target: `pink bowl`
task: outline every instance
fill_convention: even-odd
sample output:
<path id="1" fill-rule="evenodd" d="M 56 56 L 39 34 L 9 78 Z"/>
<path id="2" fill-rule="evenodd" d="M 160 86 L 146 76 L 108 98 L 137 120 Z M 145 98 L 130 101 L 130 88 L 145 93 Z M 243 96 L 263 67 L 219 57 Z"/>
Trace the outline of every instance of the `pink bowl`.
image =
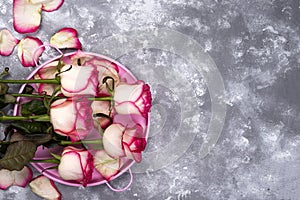
<path id="1" fill-rule="evenodd" d="M 59 175 L 56 169 L 54 170 L 44 170 L 55 165 L 51 163 L 30 163 L 36 169 L 42 174 L 46 176 L 52 180 L 57 182 L 63 184 L 70 186 L 83 186 L 79 183 L 74 181 L 67 181 L 62 179 Z M 138 80 L 125 66 L 118 62 L 110 58 L 103 55 L 98 54 L 89 52 L 80 52 L 92 57 L 101 59 L 109 61 L 113 63 L 118 66 L 120 79 L 126 80 L 128 83 L 132 83 Z M 110 180 L 112 180 L 118 177 L 128 170 L 136 161 L 126 158 L 122 158 L 121 162 L 123 163 L 119 173 L 112 177 Z M 107 182 L 95 169 L 93 172 L 93 177 L 91 181 L 86 186 L 94 186 L 102 184 Z M 52 157 L 49 153 L 49 149 L 40 146 L 37 150 L 34 159 L 47 159 Z M 31 79 L 39 70 L 48 64 L 61 58 L 61 55 L 53 58 L 38 66 L 26 79 Z M 147 139 L 149 131 L 150 118 L 150 114 L 149 114 L 145 129 L 146 140 Z M 79 52 L 72 52 L 63 55 L 64 59 L 68 59 L 74 55 Z M 52 148 L 50 152 L 57 153 L 61 153 L 62 148 Z M 18 115 L 19 111 L 19 107 L 17 103 L 14 108 L 14 115 Z M 19 94 L 23 91 L 26 84 L 25 84 L 20 87 Z M 18 98 L 17 101 L 22 103 L 22 98 Z"/>

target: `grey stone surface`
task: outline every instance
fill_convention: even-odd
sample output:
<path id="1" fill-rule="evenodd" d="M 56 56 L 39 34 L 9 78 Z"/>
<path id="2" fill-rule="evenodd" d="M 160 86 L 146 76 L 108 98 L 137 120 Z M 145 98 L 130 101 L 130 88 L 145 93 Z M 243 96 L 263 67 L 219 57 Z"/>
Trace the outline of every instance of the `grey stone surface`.
<path id="1" fill-rule="evenodd" d="M 158 155 L 164 147 L 171 143 L 177 147 L 163 154 L 165 161 L 148 160 L 152 167 L 145 168 L 134 166 L 133 171 L 143 173 L 134 173 L 134 180 L 130 189 L 122 193 L 111 192 L 106 185 L 86 188 L 76 188 L 57 184 L 65 199 L 156 199 L 171 200 L 175 199 L 262 200 L 300 200 L 300 137 L 299 133 L 300 123 L 300 88 L 300 7 L 299 0 L 173 0 L 146 0 L 142 1 L 116 0 L 68 0 L 57 12 L 43 13 L 41 29 L 30 35 L 38 37 L 46 43 L 57 30 L 63 27 L 72 27 L 78 30 L 83 46 L 83 50 L 109 55 L 127 66 L 139 78 L 151 84 L 154 98 L 149 142 L 146 152 Z M 142 28 L 152 30 L 154 36 L 156 28 L 164 28 L 181 33 L 203 47 L 202 51 L 208 53 L 216 64 L 224 82 L 225 94 L 217 97 L 227 107 L 225 123 L 218 141 L 205 158 L 200 151 L 203 144 L 209 140 L 210 136 L 207 131 L 213 114 L 212 103 L 213 94 L 208 86 L 206 77 L 211 71 L 201 62 L 192 64 L 181 55 L 191 55 L 195 51 L 186 49 L 180 55 L 157 48 L 146 48 L 148 40 L 142 40 L 144 45 L 133 44 L 140 49 L 127 47 L 125 39 L 129 36 L 140 37 L 131 32 Z M 7 28 L 20 39 L 25 36 L 14 32 L 12 22 L 12 0 L 0 1 L 0 28 Z M 16 49 L 12 56 L 0 58 L 0 67 L 11 66 L 13 78 L 22 78 L 29 74 L 32 68 L 23 68 L 16 57 Z M 0 199 L 40 199 L 27 188 L 10 187 L 7 191 L 0 191 Z M 130 176 L 126 173 L 112 182 L 115 187 L 125 186 Z M 47 50 L 48 54 L 41 56 L 44 61 L 56 53 Z M 179 38 L 169 38 L 167 42 L 174 41 L 174 46 L 178 47 Z M 185 134 L 187 139 L 173 143 L 172 141 Z M 192 142 L 183 148 L 190 135 L 193 135 Z M 205 72 L 199 71 L 198 63 Z M 125 49 L 126 53 L 118 52 Z M 172 157 L 176 158 L 173 163 Z"/>

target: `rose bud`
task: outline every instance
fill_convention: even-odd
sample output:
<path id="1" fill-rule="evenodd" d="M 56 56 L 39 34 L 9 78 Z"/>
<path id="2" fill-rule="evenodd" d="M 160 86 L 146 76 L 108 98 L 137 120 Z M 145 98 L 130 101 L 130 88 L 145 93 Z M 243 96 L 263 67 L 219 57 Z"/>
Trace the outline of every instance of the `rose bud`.
<path id="1" fill-rule="evenodd" d="M 64 95 L 68 97 L 72 97 L 76 95 L 88 95 L 95 96 L 97 95 L 98 81 L 98 72 L 96 68 L 97 67 L 89 66 L 88 66 L 66 65 L 62 67 L 60 75 L 61 79 L 61 90 Z"/>
<path id="2" fill-rule="evenodd" d="M 62 179 L 76 181 L 80 183 L 84 186 L 86 186 L 89 181 L 90 181 L 92 177 L 93 167 L 93 157 L 88 150 L 80 149 L 70 146 L 64 148 L 60 162 L 58 166 L 58 172 Z"/>
<path id="3" fill-rule="evenodd" d="M 72 141 L 76 141 L 84 139 L 89 132 L 90 132 L 93 127 L 92 110 L 90 104 L 91 103 L 86 100 L 66 99 L 60 99 L 55 101 L 51 104 L 50 111 L 50 119 L 53 126 L 55 132 L 63 136 L 69 136 Z"/>
<path id="4" fill-rule="evenodd" d="M 143 129 L 140 125 L 136 124 L 136 125 L 130 128 L 124 126 L 120 124 L 111 124 L 104 132 L 103 139 L 103 143 L 104 149 L 107 153 L 109 155 L 114 158 L 125 157 L 129 157 L 127 158 L 133 159 L 137 162 L 141 162 L 142 156 L 141 157 L 141 153 L 145 148 L 147 143 L 144 134 Z"/>
<path id="5" fill-rule="evenodd" d="M 150 111 L 152 99 L 149 85 L 144 83 L 143 81 L 139 81 L 134 84 L 131 84 L 121 83 L 115 88 L 114 93 L 115 108 L 117 113 L 122 114 L 139 114 L 146 118 L 147 118 L 148 112 Z"/>

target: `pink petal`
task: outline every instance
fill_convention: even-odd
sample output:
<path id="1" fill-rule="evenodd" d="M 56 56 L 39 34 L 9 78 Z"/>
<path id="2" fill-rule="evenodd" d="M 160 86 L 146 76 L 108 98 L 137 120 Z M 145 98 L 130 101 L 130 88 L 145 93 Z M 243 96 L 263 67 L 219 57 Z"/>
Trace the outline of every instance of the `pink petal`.
<path id="1" fill-rule="evenodd" d="M 115 89 L 115 95 L 114 97 L 115 101 L 120 102 L 126 101 L 130 101 L 134 102 L 142 95 L 143 91 L 143 87 L 144 83 L 143 82 L 139 82 L 136 84 L 132 84 L 120 83 Z"/>
<path id="2" fill-rule="evenodd" d="M 43 4 L 42 9 L 47 12 L 51 12 L 56 10 L 60 8 L 64 2 L 64 0 L 51 0 L 53 1 L 48 1 L 42 4 L 42 6 Z"/>
<path id="3" fill-rule="evenodd" d="M 13 184 L 14 180 L 12 173 L 12 172 L 6 169 L 1 169 L 0 172 L 0 189 L 5 190 Z"/>
<path id="4" fill-rule="evenodd" d="M 99 150 L 101 151 L 97 151 L 94 156 L 94 166 L 97 171 L 107 180 L 109 181 L 110 180 L 112 176 L 116 175 L 119 171 L 120 167 L 120 159 L 115 159 L 109 156 L 104 150 Z"/>
<path id="5" fill-rule="evenodd" d="M 127 157 L 134 160 L 138 163 L 140 163 L 142 159 L 142 154 L 139 152 L 134 152 L 130 151 L 129 146 L 127 144 L 123 143 L 125 152 Z"/>
<path id="6" fill-rule="evenodd" d="M 34 193 L 41 197 L 45 199 L 58 200 L 62 199 L 61 198 L 61 194 L 58 190 L 53 181 L 42 175 L 41 175 L 32 180 L 29 185 Z"/>
<path id="7" fill-rule="evenodd" d="M 51 79 L 55 78 L 55 76 L 57 72 L 57 66 L 59 62 L 57 60 L 46 65 L 38 71 L 34 77 L 36 79 Z M 58 85 L 54 84 L 47 84 L 43 83 L 41 84 L 36 84 L 38 88 L 38 93 L 45 93 L 49 95 L 52 95 L 55 89 Z"/>
<path id="8" fill-rule="evenodd" d="M 35 65 L 33 57 L 34 51 L 43 44 L 38 38 L 30 37 L 28 36 L 21 40 L 18 46 L 18 55 L 19 59 L 24 67 L 28 67 L 33 66 Z M 41 48 L 37 51 L 36 56 L 36 61 L 43 52 L 45 48 Z"/>
<path id="9" fill-rule="evenodd" d="M 62 86 L 61 90 L 64 95 L 68 97 L 71 97 L 77 95 L 90 95 L 95 96 L 97 95 L 97 91 L 98 81 L 97 71 L 94 67 L 90 66 L 75 66 L 77 65 L 71 66 L 67 65 L 62 68 L 63 69 L 61 70 L 65 72 L 60 74 L 61 80 L 61 86 Z"/>
<path id="10" fill-rule="evenodd" d="M 29 33 L 34 32 L 39 28 L 41 21 L 41 12 L 42 4 L 38 3 L 34 4 L 31 2 L 27 0 L 14 0 L 13 5 L 13 17 L 14 21 L 13 25 L 15 30 L 20 33 Z"/>
<path id="11" fill-rule="evenodd" d="M 0 55 L 4 56 L 8 56 L 12 53 L 14 48 L 19 42 L 19 40 L 14 37 L 10 32 L 10 31 L 6 29 L 2 29 L 0 32 Z"/>
<path id="12" fill-rule="evenodd" d="M 12 171 L 12 173 L 14 177 L 14 181 L 13 185 L 14 185 L 18 186 L 23 187 L 27 186 L 28 182 L 32 179 L 33 173 L 31 169 L 29 167 L 25 166 L 21 171 Z"/>
<path id="13" fill-rule="evenodd" d="M 108 155 L 109 155 L 114 158 L 118 158 L 119 157 L 124 156 L 124 153 L 122 145 L 122 140 L 123 132 L 125 129 L 126 128 L 119 124 L 113 124 L 106 128 L 105 132 L 104 130 L 103 139 L 103 144 L 104 148 Z"/>
<path id="14" fill-rule="evenodd" d="M 56 33 L 52 36 L 50 40 L 50 44 L 57 46 L 59 48 L 70 48 L 81 49 L 82 47 L 81 43 L 78 38 L 78 33 L 75 29 L 71 28 L 62 28 Z"/>
<path id="15" fill-rule="evenodd" d="M 143 114 L 137 106 L 133 102 L 127 101 L 128 102 L 116 103 L 115 108 L 117 113 L 120 114 L 128 115 L 133 114 L 138 115 L 140 115 L 138 114 L 143 115 Z"/>

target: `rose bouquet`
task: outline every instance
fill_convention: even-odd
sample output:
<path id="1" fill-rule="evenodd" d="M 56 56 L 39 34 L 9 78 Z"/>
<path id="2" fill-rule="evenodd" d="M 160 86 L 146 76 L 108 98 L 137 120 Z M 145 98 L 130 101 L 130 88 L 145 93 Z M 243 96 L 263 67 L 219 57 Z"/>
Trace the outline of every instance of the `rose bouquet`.
<path id="1" fill-rule="evenodd" d="M 0 188 L 5 189 L 12 185 L 25 186 L 32 178 L 32 171 L 28 166 L 29 162 L 35 166 L 39 163 L 46 163 L 40 171 L 42 172 L 55 171 L 62 181 L 79 184 L 86 186 L 95 180 L 95 175 L 102 180 L 109 181 L 116 177 L 128 162 L 141 162 L 143 152 L 146 146 L 147 132 L 152 98 L 149 85 L 140 80 L 136 80 L 125 68 L 110 60 L 88 53 L 79 51 L 68 55 L 64 55 L 45 64 L 36 70 L 28 80 L 14 80 L 0 79 L 0 103 L 1 109 L 11 103 L 15 104 L 15 112 L 13 117 L 1 112 L 0 121 L 7 124 L 4 134 L 4 138 L 0 142 Z M 33 179 L 30 184 L 33 191 L 46 198 L 60 198 L 60 194 L 52 181 L 43 175 Z M 8 84 L 23 84 L 19 93 L 9 93 Z M 7 69 L 1 74 L 2 78 L 8 73 Z"/>

